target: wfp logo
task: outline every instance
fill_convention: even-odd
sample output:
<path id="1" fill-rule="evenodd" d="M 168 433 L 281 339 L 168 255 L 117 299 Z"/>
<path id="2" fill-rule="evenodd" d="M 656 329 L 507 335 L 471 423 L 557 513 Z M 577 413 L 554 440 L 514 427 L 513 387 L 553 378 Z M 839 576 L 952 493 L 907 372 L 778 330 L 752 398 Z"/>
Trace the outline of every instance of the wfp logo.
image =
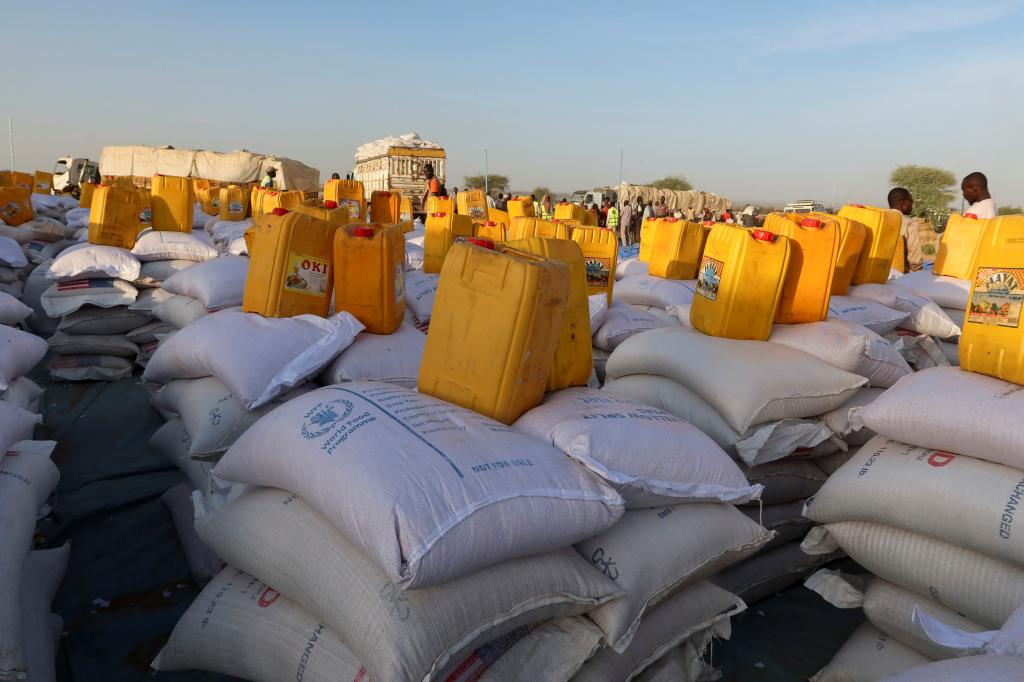
<path id="1" fill-rule="evenodd" d="M 300 431 L 302 437 L 306 439 L 316 439 L 331 431 L 340 422 L 347 418 L 354 410 L 353 402 L 343 399 L 337 399 L 319 403 L 306 413 Z"/>

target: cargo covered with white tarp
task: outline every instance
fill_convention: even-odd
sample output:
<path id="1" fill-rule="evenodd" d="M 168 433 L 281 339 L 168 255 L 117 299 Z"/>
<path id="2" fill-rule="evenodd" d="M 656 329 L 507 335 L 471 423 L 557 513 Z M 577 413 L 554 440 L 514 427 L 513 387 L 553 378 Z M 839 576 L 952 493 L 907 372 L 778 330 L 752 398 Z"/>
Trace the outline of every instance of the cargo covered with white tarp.
<path id="1" fill-rule="evenodd" d="M 620 202 L 632 202 L 636 199 L 641 199 L 647 204 L 664 197 L 667 208 L 671 211 L 675 210 L 701 212 L 706 208 L 714 212 L 718 212 L 732 207 L 732 201 L 709 192 L 694 190 L 683 191 L 660 189 L 655 187 L 642 185 L 634 185 L 624 182 L 618 188 Z"/>
<path id="2" fill-rule="evenodd" d="M 102 149 L 100 160 L 100 173 L 104 176 L 124 176 L 141 179 L 134 184 L 148 186 L 148 180 L 155 174 L 200 178 L 225 183 L 241 184 L 258 182 L 271 167 L 277 170 L 276 181 L 279 189 L 318 192 L 320 187 L 320 170 L 287 158 L 244 151 L 221 152 L 153 147 L 137 145 L 133 146 L 107 146 Z"/>

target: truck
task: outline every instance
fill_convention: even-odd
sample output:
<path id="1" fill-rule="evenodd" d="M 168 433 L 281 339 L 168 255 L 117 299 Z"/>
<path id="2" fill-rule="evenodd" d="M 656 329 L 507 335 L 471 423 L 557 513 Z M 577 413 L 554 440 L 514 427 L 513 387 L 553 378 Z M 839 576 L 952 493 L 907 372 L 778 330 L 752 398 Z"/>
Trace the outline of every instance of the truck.
<path id="1" fill-rule="evenodd" d="M 100 182 L 99 164 L 86 158 L 66 156 L 58 158 L 54 166 L 52 187 L 55 193 L 69 193 L 78 198 L 80 191 L 80 186 L 82 182 L 95 183 Z"/>
<path id="2" fill-rule="evenodd" d="M 784 208 L 784 213 L 807 213 L 811 212 L 826 213 L 831 213 L 831 210 L 827 209 L 822 202 L 810 199 L 788 203 Z"/>
<path id="3" fill-rule="evenodd" d="M 415 132 L 399 136 L 386 137 L 360 146 L 355 153 L 356 162 L 352 175 L 353 179 L 362 182 L 367 201 L 373 191 L 397 191 L 411 200 L 414 213 L 422 214 L 424 210 L 421 204 L 425 183 L 425 165 L 432 164 L 436 176 L 444 184 L 446 155 L 445 151 L 439 144 L 420 138 Z"/>
<path id="4" fill-rule="evenodd" d="M 129 177 L 136 186 L 150 188 L 152 177 L 157 174 L 204 179 L 226 184 L 257 184 L 270 168 L 276 169 L 275 188 L 281 190 L 299 190 L 316 196 L 320 189 L 320 170 L 288 158 L 239 150 L 228 152 L 180 149 L 169 146 L 156 147 L 136 145 L 132 146 L 106 146 L 101 149 L 99 171 L 102 177 Z"/>
<path id="5" fill-rule="evenodd" d="M 572 193 L 571 202 L 587 208 L 595 204 L 600 207 L 606 199 L 610 199 L 613 204 L 618 204 L 618 193 L 615 188 L 607 187 L 600 187 L 587 190 L 578 190 Z"/>

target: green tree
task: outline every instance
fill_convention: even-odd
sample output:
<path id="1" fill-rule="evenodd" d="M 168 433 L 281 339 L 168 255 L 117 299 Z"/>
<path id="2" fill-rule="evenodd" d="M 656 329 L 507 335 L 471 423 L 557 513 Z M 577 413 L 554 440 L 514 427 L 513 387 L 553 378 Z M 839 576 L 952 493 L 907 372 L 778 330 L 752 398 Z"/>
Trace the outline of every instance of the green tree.
<path id="1" fill-rule="evenodd" d="M 998 208 L 997 213 L 999 215 L 1015 215 L 1024 213 L 1024 209 L 1020 206 L 1009 205 L 1007 206 L 1002 206 Z"/>
<path id="2" fill-rule="evenodd" d="M 692 189 L 692 185 L 682 175 L 673 175 L 651 182 L 650 186 L 660 189 L 683 191 L 687 191 Z"/>
<path id="3" fill-rule="evenodd" d="M 551 190 L 547 187 L 542 186 L 538 186 L 532 190 L 531 194 L 536 197 L 539 202 L 545 194 L 550 195 L 552 194 Z"/>
<path id="4" fill-rule="evenodd" d="M 509 186 L 509 180 L 507 176 L 495 174 L 489 174 L 487 178 L 489 190 L 503 192 L 508 190 Z M 478 188 L 483 189 L 485 185 L 484 180 L 484 175 L 482 174 L 471 176 L 464 176 L 465 188 L 472 189 Z"/>
<path id="5" fill-rule="evenodd" d="M 889 180 L 893 187 L 903 187 L 910 192 L 914 200 L 914 210 L 919 215 L 932 216 L 948 212 L 949 205 L 955 197 L 956 176 L 952 173 L 940 168 L 912 165 L 902 165 L 897 167 L 890 173 Z"/>

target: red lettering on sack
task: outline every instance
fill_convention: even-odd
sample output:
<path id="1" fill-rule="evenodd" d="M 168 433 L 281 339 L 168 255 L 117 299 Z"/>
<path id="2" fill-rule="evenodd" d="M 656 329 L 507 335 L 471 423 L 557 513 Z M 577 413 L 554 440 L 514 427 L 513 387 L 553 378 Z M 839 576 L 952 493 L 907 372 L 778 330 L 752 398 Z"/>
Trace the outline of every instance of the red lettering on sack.
<path id="1" fill-rule="evenodd" d="M 928 464 L 933 467 L 940 468 L 950 463 L 956 456 L 955 454 L 944 452 L 936 451 L 929 456 L 927 460 Z"/>
<path id="2" fill-rule="evenodd" d="M 278 591 L 268 586 L 260 595 L 258 601 L 258 606 L 261 608 L 269 608 L 281 595 Z"/>

